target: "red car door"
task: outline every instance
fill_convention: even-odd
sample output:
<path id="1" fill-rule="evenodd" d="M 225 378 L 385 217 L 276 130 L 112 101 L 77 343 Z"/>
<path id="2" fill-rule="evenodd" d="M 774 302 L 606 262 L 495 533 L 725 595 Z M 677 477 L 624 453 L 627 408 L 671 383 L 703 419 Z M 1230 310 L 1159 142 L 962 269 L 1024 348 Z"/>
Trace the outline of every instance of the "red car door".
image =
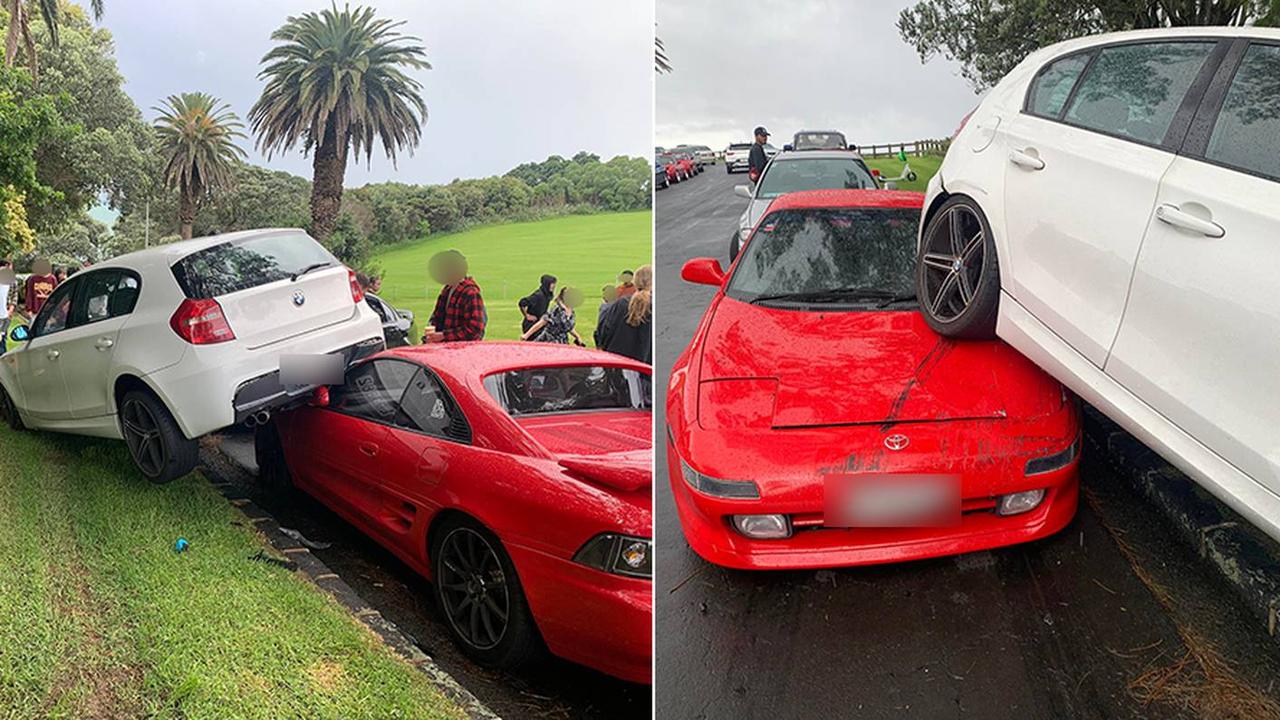
<path id="1" fill-rule="evenodd" d="M 350 370 L 343 385 L 331 389 L 329 406 L 323 409 L 309 408 L 295 414 L 288 429 L 288 457 L 291 467 L 297 468 L 295 480 L 302 488 L 354 524 L 381 536 L 377 519 L 386 500 L 380 479 L 387 473 L 389 443 L 400 400 L 417 370 L 415 365 L 398 359 L 384 358 L 364 363 Z"/>
<path id="2" fill-rule="evenodd" d="M 444 501 L 438 494 L 451 467 L 467 449 L 471 439 L 470 427 L 457 405 L 442 383 L 430 370 L 420 369 L 409 383 L 401 398 L 397 415 L 384 444 L 384 473 L 381 477 L 383 505 L 375 521 L 380 524 L 384 536 L 397 546 L 392 549 L 402 556 L 425 562 L 425 532 L 431 518 Z"/>

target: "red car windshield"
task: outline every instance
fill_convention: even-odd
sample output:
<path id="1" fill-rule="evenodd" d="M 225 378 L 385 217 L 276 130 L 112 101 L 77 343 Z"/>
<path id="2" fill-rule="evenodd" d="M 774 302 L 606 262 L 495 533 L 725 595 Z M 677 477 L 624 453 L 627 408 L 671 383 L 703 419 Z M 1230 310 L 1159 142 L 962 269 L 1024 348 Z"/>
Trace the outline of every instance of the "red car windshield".
<path id="1" fill-rule="evenodd" d="M 517 416 L 552 413 L 618 409 L 647 410 L 652 408 L 652 388 L 650 375 L 634 370 L 614 367 L 594 366 L 568 366 L 564 367 L 532 368 L 498 373 L 485 377 L 483 382 L 488 392 L 510 415 Z"/>
<path id="2" fill-rule="evenodd" d="M 775 303 L 782 305 L 832 304 L 886 306 L 914 301 L 914 268 L 916 260 L 919 210 L 903 208 L 859 208 L 855 209 L 797 209 L 774 212 L 764 218 L 746 246 L 725 293 L 738 300 L 760 304 Z"/>

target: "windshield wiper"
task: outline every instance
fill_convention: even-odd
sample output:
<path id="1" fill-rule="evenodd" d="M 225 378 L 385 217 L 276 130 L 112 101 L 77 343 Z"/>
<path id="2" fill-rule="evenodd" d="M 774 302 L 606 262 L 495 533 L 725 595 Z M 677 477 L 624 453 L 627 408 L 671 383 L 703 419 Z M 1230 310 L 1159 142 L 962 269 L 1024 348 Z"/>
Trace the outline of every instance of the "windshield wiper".
<path id="1" fill-rule="evenodd" d="M 916 301 L 918 296 L 914 293 L 909 294 L 897 295 L 893 297 L 888 297 L 877 303 L 876 308 L 881 309 L 896 304 L 909 301 Z"/>
<path id="2" fill-rule="evenodd" d="M 871 288 L 853 287 L 786 293 L 759 296 L 751 300 L 751 304 L 758 304 L 771 301 L 786 300 L 801 302 L 832 302 L 849 299 L 856 300 L 890 300 L 897 296 L 897 293 Z"/>
<path id="3" fill-rule="evenodd" d="M 298 278 L 315 270 L 321 269 L 333 265 L 329 262 L 321 262 L 309 265 L 301 270 L 294 273 L 291 277 L 291 282 L 296 282 Z"/>

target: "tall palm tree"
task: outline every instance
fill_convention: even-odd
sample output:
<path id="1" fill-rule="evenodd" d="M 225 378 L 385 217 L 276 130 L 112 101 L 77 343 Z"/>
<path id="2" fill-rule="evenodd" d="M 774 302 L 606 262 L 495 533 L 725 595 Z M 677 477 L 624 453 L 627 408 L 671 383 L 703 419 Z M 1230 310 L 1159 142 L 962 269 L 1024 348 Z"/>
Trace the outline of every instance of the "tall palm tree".
<path id="1" fill-rule="evenodd" d="M 235 138 L 244 138 L 243 125 L 225 103 L 207 93 L 185 93 L 167 98 L 164 106 L 154 108 L 160 115 L 155 122 L 165 166 L 162 173 L 167 186 L 179 191 L 179 210 L 180 232 L 183 239 L 191 239 L 193 225 L 200 202 L 209 194 L 228 189 L 233 185 L 233 162 L 246 156 L 245 151 L 234 143 Z"/>
<path id="2" fill-rule="evenodd" d="M 279 43 L 261 59 L 265 67 L 258 76 L 268 82 L 248 116 L 259 146 L 268 156 L 301 143 L 304 153 L 312 153 L 313 181 L 311 202 L 313 235 L 324 241 L 331 234 L 338 216 L 349 149 L 369 162 L 376 137 L 394 164 L 398 149 L 412 150 L 417 145 L 428 110 L 420 94 L 421 84 L 406 74 L 405 69 L 430 69 L 418 39 L 396 31 L 404 23 L 375 18 L 373 8 L 337 9 L 336 4 L 330 9 L 289 18 L 271 37 Z"/>
<path id="3" fill-rule="evenodd" d="M 38 78 L 38 61 L 34 39 L 31 32 L 30 22 L 31 16 L 28 0 L 3 0 L 3 7 L 8 13 L 10 22 L 6 34 L 4 61 L 6 65 L 12 66 L 16 59 L 21 45 L 25 52 L 33 80 Z M 55 48 L 58 44 L 58 28 L 59 0 L 35 0 L 50 35 L 50 42 Z M 96 20 L 101 20 L 104 10 L 103 0 L 91 0 L 91 8 Z"/>

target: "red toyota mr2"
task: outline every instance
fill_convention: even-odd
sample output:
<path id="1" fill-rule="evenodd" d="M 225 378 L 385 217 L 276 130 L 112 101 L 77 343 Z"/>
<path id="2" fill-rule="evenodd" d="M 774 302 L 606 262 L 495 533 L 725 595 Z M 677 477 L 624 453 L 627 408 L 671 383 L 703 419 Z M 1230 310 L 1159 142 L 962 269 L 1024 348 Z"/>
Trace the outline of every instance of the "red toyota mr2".
<path id="1" fill-rule="evenodd" d="M 543 643 L 554 654 L 633 682 L 650 683 L 652 595 L 651 444 L 651 371 L 649 366 L 612 354 L 552 344 L 486 342 L 398 348 L 375 356 L 348 370 L 344 385 L 318 389 L 310 405 L 280 415 L 257 433 L 262 482 L 281 490 L 291 484 L 309 493 L 433 582 L 437 604 L 456 642 L 477 662 L 494 667 L 514 667 L 534 657 Z"/>
<path id="2" fill-rule="evenodd" d="M 668 393 L 668 468 L 680 520 L 690 547 L 710 562 L 737 568 L 810 568 L 890 562 L 974 551 L 1042 538 L 1064 528 L 1076 511 L 1080 433 L 1078 406 L 1060 385 L 1002 342 L 947 341 L 931 331 L 917 310 L 913 281 L 921 194 L 878 190 L 838 190 L 794 193 L 775 199 L 727 275 L 715 259 L 694 259 L 683 267 L 684 280 L 720 286 L 691 343 L 674 365 Z M 957 275 L 981 272 L 981 258 L 964 257 L 965 239 L 954 238 L 955 257 L 947 259 Z"/>

